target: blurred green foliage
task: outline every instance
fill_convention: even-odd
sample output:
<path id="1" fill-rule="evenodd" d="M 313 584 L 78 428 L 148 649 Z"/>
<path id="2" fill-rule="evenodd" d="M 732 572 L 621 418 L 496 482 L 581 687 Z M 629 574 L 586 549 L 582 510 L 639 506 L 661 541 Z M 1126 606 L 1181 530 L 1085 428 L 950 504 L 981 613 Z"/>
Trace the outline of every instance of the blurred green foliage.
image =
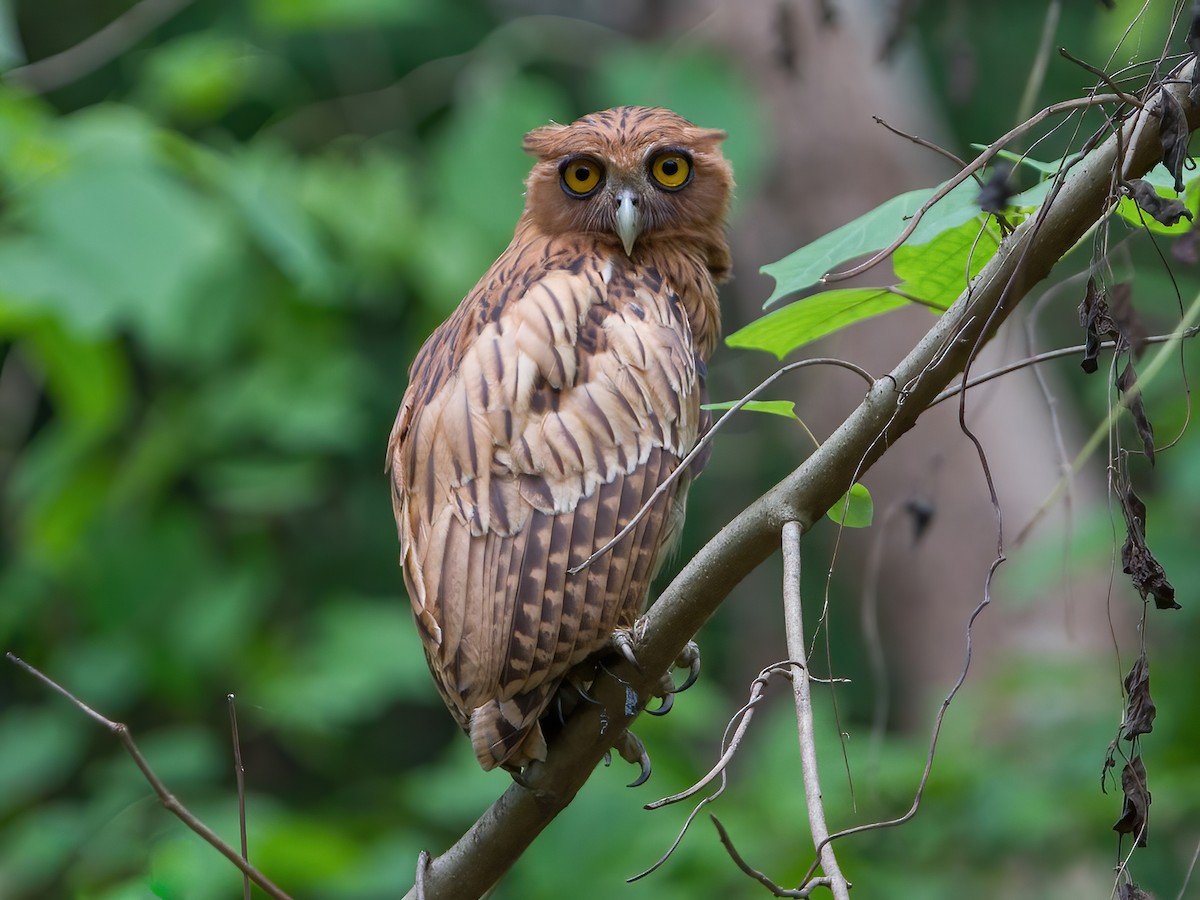
<path id="1" fill-rule="evenodd" d="M 0 641 L 107 715 L 128 722 L 150 762 L 182 800 L 231 842 L 237 818 L 225 694 L 238 695 L 252 860 L 297 897 L 380 898 L 407 890 L 419 850 L 445 848 L 507 784 L 504 775 L 481 773 L 432 690 L 402 591 L 382 460 L 384 444 L 414 351 L 506 243 L 522 203 L 524 130 L 618 103 L 665 104 L 703 124 L 724 127 L 743 197 L 753 192 L 765 160 L 765 123 L 749 79 L 732 60 L 689 40 L 661 44 L 576 18 L 505 13 L 503 4 L 422 0 L 196 0 L 127 50 L 42 97 L 7 79 L 0 88 Z M 1093 782 L 1120 703 L 1089 710 L 1071 706 L 1073 669 L 1040 659 L 1012 665 L 1009 683 L 985 683 L 951 715 L 927 798 L 936 808 L 906 828 L 846 843 L 841 859 L 866 896 L 995 896 L 1008 891 L 1052 898 L 1105 882 L 1115 801 L 1079 787 Z M 211 898 L 238 896 L 240 876 L 161 808 L 114 738 L 8 664 L 0 668 L 0 897 Z M 599 771 L 496 892 L 495 897 L 737 897 L 755 890 L 730 864 L 702 816 L 671 862 L 634 888 L 622 885 L 670 845 L 685 811 L 641 812 L 650 794 L 624 790 L 628 771 Z M 786 698 L 755 732 L 716 811 L 749 859 L 781 881 L 801 876 L 810 859 Z M 1196 689 L 1185 641 L 1197 626 L 1194 590 L 1156 677 L 1176 711 L 1153 736 L 1153 749 L 1172 762 L 1152 785 L 1163 839 L 1146 852 L 1167 886 L 1179 882 L 1177 823 L 1197 820 Z M 763 660 L 725 660 L 733 693 L 707 678 L 667 718 L 638 726 L 657 763 L 653 783 L 662 795 L 685 786 L 711 765 L 718 731 Z M 122 0 L 0 3 L 0 59 L 7 67 L 67 49 L 130 7 Z M 862 813 L 829 789 L 831 821 L 851 822 L 907 808 L 927 747 L 921 736 L 847 744 Z M 1180 455 L 1164 455 L 1158 475 L 1171 489 L 1151 524 L 1169 571 L 1189 571 L 1200 479 Z M 1020 733 L 990 734 L 986 710 L 1026 691 L 1039 698 Z M 821 755 L 830 784 L 838 784 L 839 725 L 823 707 Z M 1112 536 L 1097 529 L 1084 551 L 1102 555 Z M 730 653 L 717 633 L 708 638 L 717 661 Z M 1170 409 L 1179 399 L 1165 387 L 1154 401 Z M 1028 754 L 1037 742 L 1054 743 L 1054 753 Z"/>

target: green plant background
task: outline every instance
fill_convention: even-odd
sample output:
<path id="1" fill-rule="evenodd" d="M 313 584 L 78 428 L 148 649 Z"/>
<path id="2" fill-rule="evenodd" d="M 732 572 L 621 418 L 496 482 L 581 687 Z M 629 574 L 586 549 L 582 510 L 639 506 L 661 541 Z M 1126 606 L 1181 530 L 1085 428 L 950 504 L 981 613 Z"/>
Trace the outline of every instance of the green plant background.
<path id="1" fill-rule="evenodd" d="M 703 124 L 726 127 L 743 199 L 761 188 L 767 123 L 748 74 L 697 38 L 657 41 L 568 17 L 521 15 L 503 4 L 422 0 L 197 0 L 112 61 L 42 98 L 0 81 L 0 647 L 33 662 L 107 715 L 129 723 L 151 764 L 183 801 L 232 842 L 238 827 L 225 694 L 237 694 L 252 859 L 296 897 L 378 898 L 407 890 L 419 850 L 445 848 L 507 784 L 505 775 L 480 772 L 432 690 L 403 596 L 383 462 L 384 445 L 414 351 L 506 243 L 522 203 L 524 131 L 617 103 L 665 104 Z M 1104 884 L 1115 855 L 1118 797 L 1097 791 L 1099 765 L 1120 716 L 1119 685 L 1080 685 L 1070 662 L 1031 656 L 973 687 L 950 717 L 925 809 L 913 824 L 845 843 L 840 858 L 864 897 L 1068 896 L 1072 886 Z M 215 898 L 241 895 L 237 873 L 161 808 L 114 738 L 8 664 L 0 667 L 0 897 Z M 624 764 L 599 772 L 496 890 L 495 898 L 749 896 L 759 890 L 733 869 L 703 815 L 669 864 L 632 888 L 622 885 L 670 846 L 684 810 L 643 813 L 641 804 L 684 786 L 712 765 L 719 733 L 765 660 L 737 655 L 732 612 L 702 636 L 709 672 L 667 718 L 638 725 L 656 763 L 652 787 L 628 792 Z M 1196 535 L 1200 467 L 1180 451 L 1164 456 L 1155 475 L 1151 535 L 1185 604 L 1152 660 L 1162 723 L 1151 736 L 1155 834 L 1138 871 L 1167 897 L 1177 890 L 1200 831 L 1200 695 L 1191 645 L 1197 640 Z M 810 853 L 786 691 L 779 690 L 714 809 L 751 860 L 784 884 L 803 875 Z M 831 821 L 858 822 L 906 810 L 927 748 L 924 732 L 867 741 L 867 690 L 847 688 L 843 722 L 859 811 L 851 808 L 832 711 L 819 713 Z M 129 7 L 124 1 L 0 2 L 0 61 L 13 66 L 72 46 Z M 982 9 L 959 22 L 987 70 L 1015 48 L 1031 52 L 1042 4 L 1013 15 Z M 997 102 L 950 108 L 962 141 L 986 141 L 1009 127 L 1013 92 L 994 85 Z M 1105 567 L 1114 540 L 1107 518 L 1078 528 L 1074 563 Z M 1151 410 L 1164 434 L 1183 421 L 1184 395 L 1177 376 L 1151 388 Z M 1068 24 L 1095 47 L 1112 46 L 1114 25 L 1096 7 L 1071 11 Z M 921 23 L 936 91 L 946 87 L 937 49 L 949 29 L 936 2 Z M 693 549 L 717 528 L 700 481 L 687 540 Z M 1026 583 L 1058 576 L 1062 552 L 1025 560 Z M 1093 417 L 1105 408 L 1102 384 L 1078 401 Z M 853 660 L 856 629 L 848 619 L 837 639 Z M 1075 92 L 1076 72 L 1045 89 Z M 757 475 L 742 478 L 747 503 Z M 780 445 L 780 472 L 794 463 Z M 825 587 L 813 564 L 814 596 Z"/>

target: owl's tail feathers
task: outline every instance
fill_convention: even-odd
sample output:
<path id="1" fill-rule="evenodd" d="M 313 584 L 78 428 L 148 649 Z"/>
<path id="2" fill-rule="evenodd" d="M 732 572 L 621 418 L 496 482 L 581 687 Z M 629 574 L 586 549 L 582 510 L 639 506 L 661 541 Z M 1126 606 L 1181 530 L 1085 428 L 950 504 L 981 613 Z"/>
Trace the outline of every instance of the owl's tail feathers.
<path id="1" fill-rule="evenodd" d="M 477 760 L 485 771 L 501 766 L 511 770 L 522 767 L 535 760 L 544 761 L 547 753 L 546 741 L 538 720 L 544 713 L 556 686 L 544 683 L 528 693 L 518 695 L 506 700 L 491 700 L 471 712 L 468 729 Z"/>

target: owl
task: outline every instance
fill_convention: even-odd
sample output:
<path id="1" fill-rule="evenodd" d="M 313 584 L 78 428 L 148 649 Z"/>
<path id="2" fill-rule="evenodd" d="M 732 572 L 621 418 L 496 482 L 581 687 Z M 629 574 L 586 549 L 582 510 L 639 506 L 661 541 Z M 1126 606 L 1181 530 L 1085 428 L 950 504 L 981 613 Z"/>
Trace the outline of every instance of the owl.
<path id="1" fill-rule="evenodd" d="M 568 675 L 630 630 L 646 601 L 651 582 L 680 534 L 688 482 L 703 462 L 697 457 L 617 545 L 584 568 L 573 571 L 624 528 L 694 446 L 711 421 L 704 410 L 706 364 L 720 336 L 717 283 L 727 277 L 731 264 L 724 223 L 733 186 L 732 170 L 718 148 L 726 133 L 699 127 L 665 109 L 619 107 L 527 133 L 523 148 L 537 159 L 526 182 L 526 202 L 510 245 L 419 351 L 389 441 L 387 458 L 404 578 L 431 672 L 446 706 L 469 736 L 480 766 L 515 771 L 547 755 L 542 721 Z"/>

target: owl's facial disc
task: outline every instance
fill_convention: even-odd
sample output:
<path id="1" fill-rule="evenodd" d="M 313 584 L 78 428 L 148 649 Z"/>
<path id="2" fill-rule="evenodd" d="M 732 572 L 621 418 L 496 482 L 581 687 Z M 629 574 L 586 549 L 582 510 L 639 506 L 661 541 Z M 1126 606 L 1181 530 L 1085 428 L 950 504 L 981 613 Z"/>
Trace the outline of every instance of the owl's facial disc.
<path id="1" fill-rule="evenodd" d="M 637 194 L 631 187 L 622 187 L 616 191 L 614 198 L 615 212 L 615 229 L 618 236 L 621 240 L 627 255 L 631 256 L 636 241 L 641 232 L 642 226 L 641 214 L 638 209 L 638 199 Z"/>

